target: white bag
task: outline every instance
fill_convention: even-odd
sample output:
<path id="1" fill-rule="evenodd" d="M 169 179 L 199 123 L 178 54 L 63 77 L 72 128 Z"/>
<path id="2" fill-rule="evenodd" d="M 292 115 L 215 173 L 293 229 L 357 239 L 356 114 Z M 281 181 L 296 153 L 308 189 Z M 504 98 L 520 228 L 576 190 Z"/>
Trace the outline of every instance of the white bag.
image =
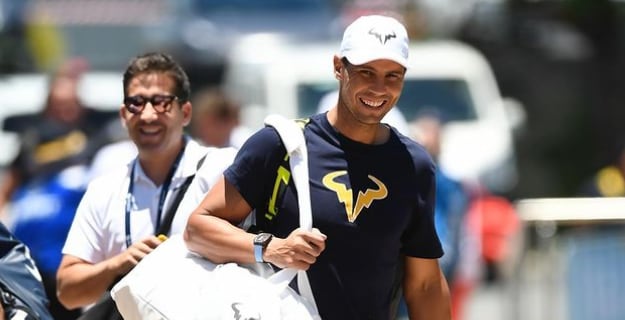
<path id="1" fill-rule="evenodd" d="M 258 269 L 263 264 L 257 264 L 248 268 L 231 263 L 217 265 L 189 251 L 180 235 L 175 235 L 160 245 L 112 288 L 111 293 L 121 314 L 126 320 L 221 319 L 290 319 L 297 320 L 320 319 L 306 272 L 293 269 L 284 269 L 274 273 L 270 267 Z M 312 230 L 312 221 L 308 180 L 307 150 L 302 131 L 294 121 L 278 116 L 270 116 L 264 121 L 277 129 L 291 158 L 290 163 L 293 179 L 298 192 L 298 201 L 300 208 L 300 226 Z M 287 285 L 297 276 L 299 294 Z"/>
<path id="2" fill-rule="evenodd" d="M 319 319 L 315 308 L 287 285 L 297 272 L 291 269 L 282 270 L 276 273 L 269 271 L 267 279 L 245 268 L 233 263 L 216 265 L 207 260 L 188 251 L 181 235 L 176 235 L 167 240 L 146 257 L 125 277 L 113 287 L 111 294 L 122 316 L 127 320 L 187 319 L 191 320 L 230 319 Z"/>

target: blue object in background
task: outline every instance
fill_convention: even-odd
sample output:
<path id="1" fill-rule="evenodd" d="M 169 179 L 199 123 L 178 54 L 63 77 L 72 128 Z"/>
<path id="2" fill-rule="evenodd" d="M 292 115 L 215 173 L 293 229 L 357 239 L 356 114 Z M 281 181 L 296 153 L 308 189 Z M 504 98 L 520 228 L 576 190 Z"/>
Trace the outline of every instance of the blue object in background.
<path id="1" fill-rule="evenodd" d="M 461 228 L 467 212 L 469 201 L 469 196 L 461 183 L 451 178 L 440 170 L 437 170 L 436 175 L 435 226 L 440 240 L 443 246 L 444 256 L 440 258 L 439 262 L 447 280 L 451 283 L 453 279 L 457 266 L 460 252 L 459 251 Z"/>
<path id="2" fill-rule="evenodd" d="M 568 272 L 566 276 L 569 319 L 574 320 L 622 320 L 625 316 L 625 303 L 623 303 L 625 295 L 625 244 L 624 229 L 620 227 L 610 228 L 590 228 L 584 232 L 574 233 L 567 245 L 567 268 Z"/>
<path id="3" fill-rule="evenodd" d="M 61 251 L 78 205 L 86 189 L 86 168 L 82 166 L 73 166 L 58 173 L 50 174 L 35 178 L 19 188 L 13 197 L 10 212 L 13 221 L 11 228 L 15 236 L 30 248 L 32 256 L 42 274 L 55 275 L 62 256 Z"/>

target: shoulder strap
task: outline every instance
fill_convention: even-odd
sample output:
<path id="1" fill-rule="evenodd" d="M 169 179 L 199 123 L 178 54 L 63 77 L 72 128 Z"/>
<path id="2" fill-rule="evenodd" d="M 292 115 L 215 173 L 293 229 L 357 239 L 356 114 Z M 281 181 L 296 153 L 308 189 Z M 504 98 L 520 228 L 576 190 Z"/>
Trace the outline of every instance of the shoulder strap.
<path id="1" fill-rule="evenodd" d="M 291 173 L 298 195 L 298 203 L 300 211 L 300 227 L 310 230 L 312 229 L 312 217 L 310 201 L 310 193 L 308 171 L 308 156 L 306 144 L 302 128 L 297 122 L 278 115 L 271 115 L 265 118 L 265 124 L 269 125 L 276 129 L 281 139 L 290 158 L 289 162 Z"/>
<path id="2" fill-rule="evenodd" d="M 301 123 L 291 120 L 279 115 L 271 115 L 265 118 L 265 124 L 269 125 L 275 128 L 279 135 L 283 143 L 290 158 L 289 162 L 294 183 L 297 190 L 299 210 L 300 226 L 308 230 L 312 230 L 312 218 L 309 179 L 308 162 L 308 155 L 306 143 L 302 128 Z M 313 293 L 308 279 L 306 271 L 300 270 L 297 273 L 297 283 L 300 294 L 310 302 L 311 306 L 318 315 L 318 311 Z"/>
<path id="3" fill-rule="evenodd" d="M 186 179 L 181 186 L 172 203 L 168 209 L 162 223 L 157 231 L 156 235 L 164 234 L 165 235 L 169 235 L 174 216 L 181 201 L 188 188 L 195 176 L 194 174 L 186 178 Z M 201 167 L 207 155 L 204 155 L 198 162 L 196 166 L 196 172 Z"/>
<path id="4" fill-rule="evenodd" d="M 278 216 L 281 203 L 288 185 L 292 181 L 291 177 L 290 160 L 290 154 L 286 151 L 281 163 L 277 168 L 272 190 L 265 204 L 264 211 L 257 211 L 253 224 L 248 231 L 255 233 L 262 232 L 262 230 L 269 229 L 274 222 L 273 219 Z M 294 119 L 295 123 L 303 130 L 310 121 L 309 117 L 300 119 Z M 272 125 L 266 124 L 268 126 Z"/>

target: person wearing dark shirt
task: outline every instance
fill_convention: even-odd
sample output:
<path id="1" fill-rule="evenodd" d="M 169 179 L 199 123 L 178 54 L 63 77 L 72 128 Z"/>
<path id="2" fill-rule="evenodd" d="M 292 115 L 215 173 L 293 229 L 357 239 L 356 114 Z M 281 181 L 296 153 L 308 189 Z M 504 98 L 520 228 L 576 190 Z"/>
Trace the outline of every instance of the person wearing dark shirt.
<path id="1" fill-rule="evenodd" d="M 322 319 L 392 319 L 394 315 L 401 286 L 411 319 L 447 320 L 451 318 L 449 293 L 446 281 L 438 262 L 443 253 L 434 225 L 435 181 L 435 164 L 425 149 L 390 126 L 379 122 L 396 103 L 400 95 L 408 62 L 408 37 L 404 26 L 393 18 L 385 16 L 365 16 L 357 19 L 345 31 L 339 55 L 334 56 L 334 73 L 340 87 L 337 104 L 327 112 L 312 116 L 303 128 L 309 154 L 310 187 L 314 230 L 309 232 L 299 228 L 296 187 L 285 176 L 278 185 L 286 183 L 280 200 L 273 211 L 266 210 L 275 189 L 277 172 L 281 172 L 286 151 L 276 131 L 269 127 L 263 128 L 248 139 L 220 180 L 210 191 L 189 218 L 184 236 L 189 249 L 216 263 L 235 262 L 241 263 L 268 262 L 278 268 L 294 268 L 308 271 L 309 281 Z M 255 213 L 256 227 L 263 232 L 257 235 L 237 227 L 248 218 L 251 212 Z"/>

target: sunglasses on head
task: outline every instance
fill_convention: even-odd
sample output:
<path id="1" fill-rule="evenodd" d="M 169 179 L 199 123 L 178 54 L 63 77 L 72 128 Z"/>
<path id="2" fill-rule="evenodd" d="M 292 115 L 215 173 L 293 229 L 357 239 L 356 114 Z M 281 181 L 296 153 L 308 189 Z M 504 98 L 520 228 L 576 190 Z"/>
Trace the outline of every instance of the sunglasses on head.
<path id="1" fill-rule="evenodd" d="M 157 113 L 163 113 L 169 111 L 171 108 L 172 102 L 178 98 L 174 95 L 162 95 L 158 94 L 150 97 L 140 95 L 130 96 L 124 98 L 124 104 L 126 109 L 130 112 L 135 114 L 142 112 L 146 104 L 149 102 Z"/>

